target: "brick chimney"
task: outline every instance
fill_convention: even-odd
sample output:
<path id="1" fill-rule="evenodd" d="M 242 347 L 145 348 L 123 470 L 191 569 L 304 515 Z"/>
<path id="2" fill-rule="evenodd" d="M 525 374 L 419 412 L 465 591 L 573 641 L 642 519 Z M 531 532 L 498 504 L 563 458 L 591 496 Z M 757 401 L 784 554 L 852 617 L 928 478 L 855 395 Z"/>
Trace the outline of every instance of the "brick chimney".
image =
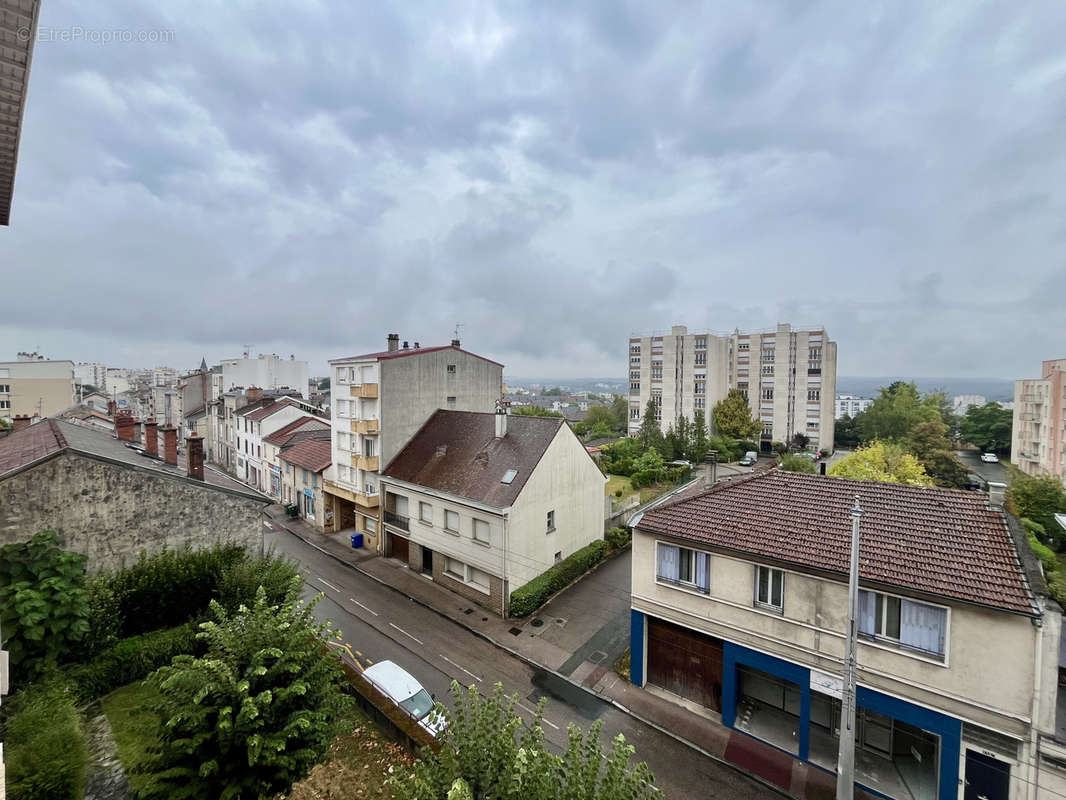
<path id="1" fill-rule="evenodd" d="M 12 428 L 13 426 L 13 431 L 21 430 L 30 426 L 32 421 L 31 417 L 28 415 L 16 415 L 13 419 Z"/>
<path id="2" fill-rule="evenodd" d="M 152 418 L 148 418 L 144 424 L 144 429 L 145 437 L 144 441 L 146 452 L 154 456 L 158 456 L 158 423 Z"/>
<path id="3" fill-rule="evenodd" d="M 139 419 L 134 419 L 134 441 L 142 445 L 144 441 L 143 432 L 143 422 Z"/>
<path id="4" fill-rule="evenodd" d="M 387 335 L 387 352 L 396 352 L 399 348 L 399 335 L 395 333 L 391 333 Z"/>
<path id="5" fill-rule="evenodd" d="M 117 404 L 115 400 L 109 400 L 108 405 L 108 416 L 114 418 L 117 412 Z"/>
<path id="6" fill-rule="evenodd" d="M 262 399 L 263 395 L 263 389 L 256 387 L 249 387 L 246 391 L 246 395 L 248 404 L 256 402 Z"/>
<path id="7" fill-rule="evenodd" d="M 163 436 L 164 461 L 169 464 L 177 466 L 177 432 L 175 427 L 167 425 L 159 429 Z"/>
<path id="8" fill-rule="evenodd" d="M 460 346 L 460 339 L 456 338 L 451 340 L 451 346 L 457 348 L 461 347 Z"/>
<path id="9" fill-rule="evenodd" d="M 116 414 L 115 421 L 115 429 L 118 440 L 133 442 L 134 438 L 134 421 L 132 415 L 127 411 L 121 411 Z"/>
<path id="10" fill-rule="evenodd" d="M 204 461 L 203 438 L 194 431 L 190 435 L 186 437 L 186 445 L 187 469 L 188 477 L 202 481 L 204 480 Z"/>
<path id="11" fill-rule="evenodd" d="M 992 481 L 988 485 L 988 489 L 989 493 L 988 504 L 989 509 L 994 510 L 1003 510 L 1005 502 L 1005 494 L 1007 486 L 1005 483 Z"/>

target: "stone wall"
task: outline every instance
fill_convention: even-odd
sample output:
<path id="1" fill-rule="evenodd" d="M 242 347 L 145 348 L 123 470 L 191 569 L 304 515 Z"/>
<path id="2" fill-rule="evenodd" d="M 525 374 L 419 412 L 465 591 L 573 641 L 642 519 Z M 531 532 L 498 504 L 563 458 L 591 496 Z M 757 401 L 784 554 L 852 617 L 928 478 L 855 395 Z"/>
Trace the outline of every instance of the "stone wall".
<path id="1" fill-rule="evenodd" d="M 258 553 L 262 548 L 262 502 L 144 469 L 125 467 L 72 453 L 66 453 L 0 482 L 0 546 L 27 540 L 40 530 L 56 530 L 65 549 L 86 554 L 90 572 L 116 568 L 134 562 L 142 551 L 157 551 L 163 548 L 206 547 L 221 541 L 234 541 Z"/>

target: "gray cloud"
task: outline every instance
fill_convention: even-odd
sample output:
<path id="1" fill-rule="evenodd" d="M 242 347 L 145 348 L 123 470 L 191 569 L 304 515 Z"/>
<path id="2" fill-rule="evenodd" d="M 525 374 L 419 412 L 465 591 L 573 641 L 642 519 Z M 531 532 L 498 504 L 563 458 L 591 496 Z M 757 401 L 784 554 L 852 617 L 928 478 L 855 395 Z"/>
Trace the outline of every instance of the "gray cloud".
<path id="1" fill-rule="evenodd" d="M 1062 4 L 981 6 L 911 2 L 842 6 L 820 2 L 750 4 L 546 3 L 524 6 L 477 3 L 230 3 L 191 17 L 182 4 L 117 2 L 96 10 L 60 0 L 44 4 L 41 28 L 172 30 L 166 43 L 37 42 L 11 227 L 0 232 L 7 302 L 0 326 L 0 352 L 42 347 L 52 356 L 120 363 L 189 365 L 238 353 L 242 344 L 307 357 L 320 369 L 328 358 L 378 347 L 387 330 L 424 343 L 448 340 L 457 321 L 468 346 L 507 363 L 509 374 L 624 375 L 626 334 L 680 323 L 717 330 L 768 327 L 780 321 L 826 325 L 839 344 L 841 374 L 1016 376 L 1034 373 L 1039 359 L 1061 355 L 1063 278 L 1066 70 L 1058 35 L 1066 20 Z"/>

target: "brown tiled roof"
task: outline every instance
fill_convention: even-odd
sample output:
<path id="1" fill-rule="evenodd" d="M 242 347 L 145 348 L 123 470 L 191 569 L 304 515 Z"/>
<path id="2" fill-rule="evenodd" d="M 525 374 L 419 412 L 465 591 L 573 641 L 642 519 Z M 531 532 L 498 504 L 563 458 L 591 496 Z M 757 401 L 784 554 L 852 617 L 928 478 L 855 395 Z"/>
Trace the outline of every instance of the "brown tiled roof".
<path id="1" fill-rule="evenodd" d="M 45 420 L 9 434 L 0 440 L 0 475 L 21 467 L 65 449 L 67 444 L 62 432 L 51 420 Z"/>
<path id="2" fill-rule="evenodd" d="M 306 440 L 285 449 L 279 454 L 279 458 L 292 464 L 316 472 L 320 472 L 327 468 L 332 463 L 331 444 L 330 440 Z"/>
<path id="3" fill-rule="evenodd" d="M 495 438 L 495 413 L 437 410 L 383 472 L 385 476 L 504 508 L 512 504 L 558 431 L 566 423 L 560 418 L 509 415 L 507 435 L 500 439 Z M 517 474 L 510 484 L 501 483 L 508 469 L 517 469 Z"/>
<path id="4" fill-rule="evenodd" d="M 856 494 L 864 513 L 861 520 L 860 576 L 862 580 L 1028 614 L 1035 613 L 1034 601 L 1010 533 L 1004 512 L 989 509 L 983 493 L 844 479 L 774 470 L 720 485 L 697 496 L 648 510 L 638 524 L 641 531 L 686 539 L 709 546 L 847 575 L 850 559 L 851 516 Z"/>
<path id="5" fill-rule="evenodd" d="M 329 360 L 331 364 L 355 360 L 386 360 L 446 350 L 454 350 L 498 366 L 503 367 L 503 364 L 455 346 L 447 345 L 441 346 L 402 349 L 394 351 L 382 351 L 351 356 L 339 359 Z"/>
<path id="6" fill-rule="evenodd" d="M 264 438 L 264 442 L 280 446 L 289 443 L 290 437 L 300 429 L 309 424 L 316 423 L 320 426 L 325 426 L 324 430 L 330 428 L 330 421 L 309 415 L 298 418 Z"/>

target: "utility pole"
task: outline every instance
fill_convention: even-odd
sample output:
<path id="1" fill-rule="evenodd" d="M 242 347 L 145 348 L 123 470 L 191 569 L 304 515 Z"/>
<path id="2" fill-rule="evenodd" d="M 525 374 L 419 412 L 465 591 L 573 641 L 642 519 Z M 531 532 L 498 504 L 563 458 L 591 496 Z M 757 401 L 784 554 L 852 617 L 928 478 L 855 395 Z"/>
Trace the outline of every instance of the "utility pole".
<path id="1" fill-rule="evenodd" d="M 860 539 L 860 518 L 864 513 L 860 507 L 858 495 L 855 495 L 855 504 L 851 511 L 852 531 L 849 578 L 849 607 L 842 695 L 837 774 L 836 800 L 854 800 L 854 779 L 856 710 L 856 669 L 859 557 Z"/>

